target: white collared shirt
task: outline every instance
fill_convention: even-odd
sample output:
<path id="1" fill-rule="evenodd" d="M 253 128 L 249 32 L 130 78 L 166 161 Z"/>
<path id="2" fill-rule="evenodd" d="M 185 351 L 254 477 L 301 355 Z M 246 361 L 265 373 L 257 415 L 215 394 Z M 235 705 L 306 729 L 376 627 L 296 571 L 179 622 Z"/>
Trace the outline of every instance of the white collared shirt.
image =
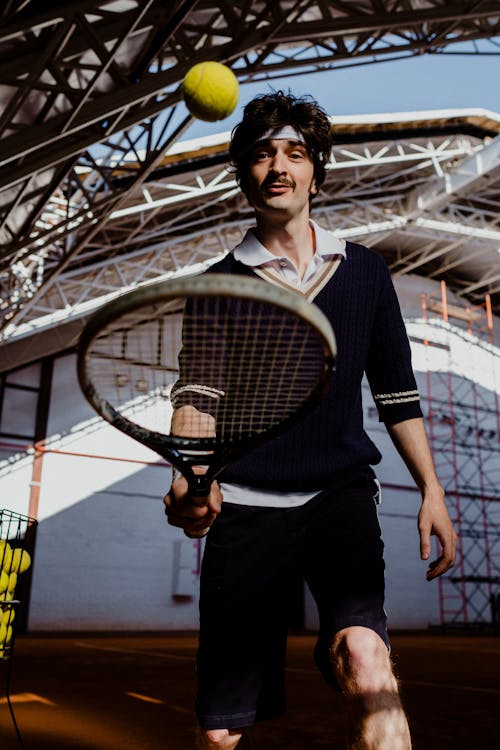
<path id="1" fill-rule="evenodd" d="M 315 234 L 315 252 L 308 265 L 302 278 L 299 276 L 297 268 L 287 256 L 277 256 L 266 249 L 258 239 L 253 228 L 248 230 L 243 240 L 234 248 L 233 253 L 235 259 L 251 267 L 267 268 L 279 273 L 287 282 L 299 288 L 305 285 L 317 272 L 325 262 L 337 256 L 346 257 L 345 241 L 340 239 L 311 220 L 309 222 Z"/>

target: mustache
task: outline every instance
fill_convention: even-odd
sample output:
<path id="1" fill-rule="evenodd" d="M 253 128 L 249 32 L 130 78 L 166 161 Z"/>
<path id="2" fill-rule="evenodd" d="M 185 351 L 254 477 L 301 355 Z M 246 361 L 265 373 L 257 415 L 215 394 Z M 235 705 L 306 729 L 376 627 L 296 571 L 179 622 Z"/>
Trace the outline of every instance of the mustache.
<path id="1" fill-rule="evenodd" d="M 263 183 L 263 187 L 265 188 L 271 185 L 281 184 L 292 188 L 293 190 L 295 187 L 295 182 L 289 178 L 276 176 L 271 175 L 265 179 Z"/>

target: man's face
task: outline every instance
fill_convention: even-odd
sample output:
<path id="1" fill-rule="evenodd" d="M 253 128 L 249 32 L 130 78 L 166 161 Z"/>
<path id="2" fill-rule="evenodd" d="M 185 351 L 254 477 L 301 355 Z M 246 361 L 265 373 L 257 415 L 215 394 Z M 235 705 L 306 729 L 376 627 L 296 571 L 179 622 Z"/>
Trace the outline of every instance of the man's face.
<path id="1" fill-rule="evenodd" d="M 314 176 L 314 165 L 305 145 L 296 141 L 277 139 L 270 139 L 257 144 L 253 147 L 250 158 L 247 197 L 257 213 L 271 217 L 279 214 L 286 218 L 291 218 L 300 214 L 309 203 L 309 196 L 317 192 Z"/>

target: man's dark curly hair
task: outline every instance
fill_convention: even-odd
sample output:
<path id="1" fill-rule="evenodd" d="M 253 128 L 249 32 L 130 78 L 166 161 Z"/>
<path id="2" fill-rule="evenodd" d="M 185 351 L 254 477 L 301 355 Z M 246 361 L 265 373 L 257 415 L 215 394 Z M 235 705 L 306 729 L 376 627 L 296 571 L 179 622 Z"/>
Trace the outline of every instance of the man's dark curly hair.
<path id="1" fill-rule="evenodd" d="M 271 93 L 257 96 L 245 106 L 242 121 L 233 129 L 229 152 L 232 166 L 238 183 L 246 195 L 248 191 L 248 175 L 251 149 L 260 137 L 270 129 L 274 130 L 286 125 L 291 125 L 301 132 L 314 165 L 314 176 L 318 190 L 325 180 L 325 167 L 330 157 L 332 145 L 331 124 L 326 113 L 311 96 L 296 97 L 290 93 L 286 94 L 282 91 Z"/>

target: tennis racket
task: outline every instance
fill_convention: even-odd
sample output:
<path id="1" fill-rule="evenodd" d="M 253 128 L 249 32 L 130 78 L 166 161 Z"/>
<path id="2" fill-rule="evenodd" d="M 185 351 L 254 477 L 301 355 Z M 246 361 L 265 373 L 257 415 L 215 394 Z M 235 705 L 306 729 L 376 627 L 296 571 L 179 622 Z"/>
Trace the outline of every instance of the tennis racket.
<path id="1" fill-rule="evenodd" d="M 98 414 L 115 427 L 159 454 L 185 475 L 192 496 L 207 495 L 212 482 L 226 466 L 250 450 L 286 430 L 319 401 L 329 385 L 336 358 L 336 344 L 331 325 L 321 311 L 300 295 L 259 279 L 210 273 L 167 280 L 129 292 L 102 307 L 88 322 L 79 340 L 78 375 L 83 393 Z"/>

